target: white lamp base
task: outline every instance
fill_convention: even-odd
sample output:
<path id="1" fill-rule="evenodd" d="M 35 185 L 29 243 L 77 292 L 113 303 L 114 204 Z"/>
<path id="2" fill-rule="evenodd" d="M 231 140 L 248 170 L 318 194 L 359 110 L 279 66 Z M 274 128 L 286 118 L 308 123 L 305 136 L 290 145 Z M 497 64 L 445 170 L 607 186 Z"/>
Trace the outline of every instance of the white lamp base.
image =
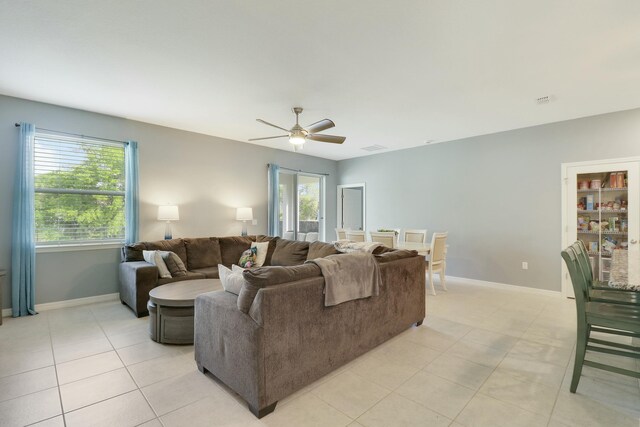
<path id="1" fill-rule="evenodd" d="M 169 240 L 172 239 L 172 231 L 170 221 L 166 221 L 165 232 L 164 238 L 165 240 Z"/>
<path id="2" fill-rule="evenodd" d="M 247 222 L 243 220 L 242 225 L 243 223 L 242 228 L 241 236 L 246 236 L 248 235 L 247 226 Z"/>

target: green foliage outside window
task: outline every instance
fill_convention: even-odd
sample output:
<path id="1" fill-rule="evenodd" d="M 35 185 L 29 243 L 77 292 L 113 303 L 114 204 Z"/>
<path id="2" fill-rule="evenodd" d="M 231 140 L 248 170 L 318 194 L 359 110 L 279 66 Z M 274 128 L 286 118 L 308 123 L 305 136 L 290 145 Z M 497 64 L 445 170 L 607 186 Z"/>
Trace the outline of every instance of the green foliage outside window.
<path id="1" fill-rule="evenodd" d="M 125 223 L 124 208 L 124 148 L 115 146 L 90 144 L 68 144 L 59 151 L 56 145 L 49 142 L 43 142 L 39 149 L 36 141 L 35 209 L 36 241 L 42 243 L 123 239 Z"/>

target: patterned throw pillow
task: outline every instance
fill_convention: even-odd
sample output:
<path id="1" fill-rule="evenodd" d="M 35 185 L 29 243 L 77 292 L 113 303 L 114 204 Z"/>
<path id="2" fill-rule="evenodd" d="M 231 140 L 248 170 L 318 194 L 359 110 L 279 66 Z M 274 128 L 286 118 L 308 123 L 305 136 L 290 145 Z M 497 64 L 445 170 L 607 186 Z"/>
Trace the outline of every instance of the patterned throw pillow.
<path id="1" fill-rule="evenodd" d="M 238 263 L 240 267 L 246 268 L 250 268 L 255 266 L 257 257 L 257 251 L 258 251 L 257 247 L 253 247 L 248 249 L 243 252 Z"/>

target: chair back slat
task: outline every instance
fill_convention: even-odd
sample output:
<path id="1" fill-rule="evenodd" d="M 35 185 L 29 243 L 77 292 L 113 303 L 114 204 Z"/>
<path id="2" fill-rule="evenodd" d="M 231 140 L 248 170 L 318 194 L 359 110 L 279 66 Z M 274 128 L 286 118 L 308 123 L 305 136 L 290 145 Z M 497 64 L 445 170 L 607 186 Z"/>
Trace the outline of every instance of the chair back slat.
<path id="1" fill-rule="evenodd" d="M 404 231 L 404 242 L 407 243 L 422 243 L 422 244 L 426 243 L 427 229 L 408 229 Z"/>
<path id="2" fill-rule="evenodd" d="M 349 240 L 356 242 L 364 242 L 365 240 L 365 233 L 364 231 L 360 231 L 348 230 L 346 233 L 346 239 Z"/>
<path id="3" fill-rule="evenodd" d="M 577 314 L 580 321 L 585 321 L 586 314 L 585 313 L 586 303 L 588 300 L 588 286 L 583 274 L 580 269 L 577 255 L 571 246 L 561 252 L 561 255 L 568 269 L 574 292 L 575 297 Z"/>
<path id="4" fill-rule="evenodd" d="M 449 233 L 434 233 L 432 237 L 431 248 L 430 263 L 435 264 L 444 261 L 446 253 L 446 240 Z"/>
<path id="5" fill-rule="evenodd" d="M 397 236 L 395 232 L 370 232 L 371 241 L 374 242 L 380 243 L 385 246 L 391 248 L 397 248 Z"/>

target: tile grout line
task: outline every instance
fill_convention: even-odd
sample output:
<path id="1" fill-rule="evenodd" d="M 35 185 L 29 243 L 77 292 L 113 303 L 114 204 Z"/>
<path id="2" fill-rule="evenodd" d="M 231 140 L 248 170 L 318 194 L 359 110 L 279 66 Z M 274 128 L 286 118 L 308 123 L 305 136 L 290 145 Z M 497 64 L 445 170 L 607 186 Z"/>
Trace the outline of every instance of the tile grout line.
<path id="1" fill-rule="evenodd" d="M 49 340 L 50 342 L 53 361 L 53 365 L 56 378 L 57 388 L 60 405 L 60 408 L 64 426 L 66 427 L 67 424 L 65 414 L 62 398 L 60 384 L 57 367 L 56 360 L 55 352 L 53 346 L 53 340 L 51 330 L 51 323 L 49 318 L 47 315 L 47 325 L 49 332 Z"/>
<path id="2" fill-rule="evenodd" d="M 127 366 L 114 346 L 109 337 L 105 332 L 100 321 L 96 316 L 91 307 L 89 310 L 96 321 L 100 329 L 105 336 L 107 340 L 112 347 L 113 350 L 122 364 L 133 383 L 136 387 L 136 389 L 143 397 L 145 401 L 155 416 L 155 418 L 159 420 L 159 417 L 156 411 L 148 400 L 147 396 L 143 392 L 133 377 Z M 126 394 L 127 393 L 123 393 L 119 395 Z M 112 396 L 112 398 L 118 396 Z M 126 392 L 128 393 L 132 391 Z"/>

